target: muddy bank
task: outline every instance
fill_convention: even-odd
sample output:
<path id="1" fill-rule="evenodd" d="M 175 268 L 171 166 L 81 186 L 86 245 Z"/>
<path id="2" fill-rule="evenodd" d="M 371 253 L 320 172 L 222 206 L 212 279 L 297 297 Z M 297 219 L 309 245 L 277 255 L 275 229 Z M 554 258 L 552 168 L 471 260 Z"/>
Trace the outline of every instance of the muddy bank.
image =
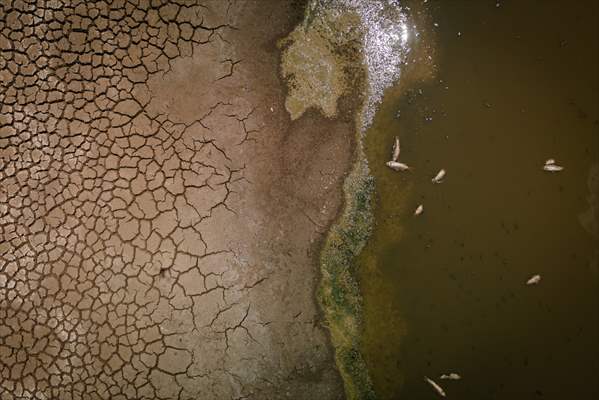
<path id="1" fill-rule="evenodd" d="M 342 399 L 343 386 L 314 295 L 320 276 L 315 260 L 324 232 L 338 214 L 343 197 L 341 186 L 353 158 L 354 128 L 352 101 L 342 102 L 334 119 L 309 111 L 293 122 L 284 108 L 286 91 L 280 78 L 278 42 L 303 18 L 302 2 L 208 1 L 196 5 L 169 3 L 149 5 L 113 2 L 60 2 L 0 5 L 0 105 L 0 375 L 0 396 L 4 399 L 28 398 L 45 399 L 224 399 Z"/>
<path id="2" fill-rule="evenodd" d="M 373 223 L 371 207 L 374 185 L 364 151 L 363 141 L 385 90 L 402 76 L 401 82 L 424 79 L 432 73 L 431 49 L 424 37 L 420 37 L 416 25 L 425 23 L 426 19 L 418 4 L 403 8 L 396 3 L 387 1 L 371 2 L 335 0 L 331 1 L 310 1 L 304 20 L 281 44 L 283 51 L 282 74 L 287 79 L 290 90 L 285 105 L 292 118 L 297 118 L 308 109 L 315 109 L 330 117 L 336 115 L 337 98 L 351 98 L 358 105 L 353 110 L 353 132 L 356 144 L 353 150 L 353 163 L 343 185 L 344 203 L 342 211 L 330 229 L 320 254 L 320 264 L 322 276 L 318 298 L 322 307 L 335 351 L 337 366 L 344 380 L 346 396 L 351 399 L 372 399 L 376 397 L 360 347 L 362 328 L 362 300 L 356 278 L 355 260 L 368 239 Z"/>

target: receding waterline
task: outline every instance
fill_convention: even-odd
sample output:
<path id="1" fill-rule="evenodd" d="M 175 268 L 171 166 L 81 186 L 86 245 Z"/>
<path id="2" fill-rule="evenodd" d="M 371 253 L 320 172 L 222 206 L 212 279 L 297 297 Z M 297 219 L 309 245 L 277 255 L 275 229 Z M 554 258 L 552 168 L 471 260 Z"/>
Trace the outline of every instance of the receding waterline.
<path id="1" fill-rule="evenodd" d="M 361 105 L 353 110 L 356 141 L 353 164 L 343 186 L 345 200 L 342 212 L 327 234 L 320 256 L 322 278 L 318 293 L 318 299 L 323 310 L 335 350 L 337 366 L 344 381 L 347 399 L 375 399 L 376 397 L 360 348 L 362 318 L 361 297 L 356 278 L 355 260 L 368 239 L 373 225 L 371 203 L 374 184 L 363 147 L 363 141 L 385 90 L 400 79 L 402 68 L 410 51 L 410 40 L 415 36 L 409 27 L 405 10 L 395 0 L 313 0 L 308 3 L 304 21 L 286 38 L 281 41 L 283 78 L 287 80 L 289 89 L 286 106 L 292 119 L 298 118 L 309 108 L 315 108 L 331 118 L 337 115 L 337 101 L 342 96 L 359 96 Z"/>

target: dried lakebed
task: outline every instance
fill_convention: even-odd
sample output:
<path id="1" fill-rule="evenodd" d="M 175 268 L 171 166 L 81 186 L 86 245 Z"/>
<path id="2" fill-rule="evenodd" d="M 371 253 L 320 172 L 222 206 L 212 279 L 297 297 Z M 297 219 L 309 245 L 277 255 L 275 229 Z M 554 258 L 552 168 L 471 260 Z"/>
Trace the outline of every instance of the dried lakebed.
<path id="1" fill-rule="evenodd" d="M 292 123 L 284 107 L 285 89 L 279 74 L 280 55 L 275 46 L 302 19 L 303 5 L 289 2 L 221 1 L 16 1 L 0 2 L 0 399 L 19 399 L 342 399 L 343 387 L 315 297 L 318 246 L 326 228 L 336 216 L 342 200 L 341 184 L 352 157 L 353 120 L 342 117 L 327 119 L 311 111 Z"/>

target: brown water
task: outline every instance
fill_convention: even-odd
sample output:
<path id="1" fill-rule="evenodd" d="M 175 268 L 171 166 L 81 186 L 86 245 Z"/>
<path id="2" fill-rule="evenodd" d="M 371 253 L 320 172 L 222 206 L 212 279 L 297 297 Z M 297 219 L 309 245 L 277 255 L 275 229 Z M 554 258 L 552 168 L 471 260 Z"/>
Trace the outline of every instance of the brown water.
<path id="1" fill-rule="evenodd" d="M 433 83 L 415 85 L 407 94 L 390 89 L 367 137 L 367 152 L 377 185 L 376 229 L 360 260 L 365 319 L 363 348 L 377 392 L 382 399 L 433 399 L 439 397 L 423 379 L 425 375 L 437 380 L 452 399 L 591 399 L 599 395 L 599 293 L 596 252 L 598 239 L 589 232 L 593 225 L 588 202 L 590 173 L 599 163 L 599 41 L 597 1 L 501 1 L 459 0 L 428 2 L 432 19 L 436 24 L 438 76 Z M 402 144 L 401 160 L 413 166 L 412 173 L 395 173 L 384 166 L 394 136 L 399 134 Z M 541 169 L 547 158 L 555 158 L 566 170 L 553 175 Z M 434 186 L 430 180 L 441 167 L 448 171 L 444 183 Z M 442 381 L 438 375 L 454 371 L 463 376 L 461 381 Z M 528 287 L 525 283 L 534 273 L 543 276 L 540 284 Z M 422 202 L 425 214 L 413 218 L 412 211 Z"/>

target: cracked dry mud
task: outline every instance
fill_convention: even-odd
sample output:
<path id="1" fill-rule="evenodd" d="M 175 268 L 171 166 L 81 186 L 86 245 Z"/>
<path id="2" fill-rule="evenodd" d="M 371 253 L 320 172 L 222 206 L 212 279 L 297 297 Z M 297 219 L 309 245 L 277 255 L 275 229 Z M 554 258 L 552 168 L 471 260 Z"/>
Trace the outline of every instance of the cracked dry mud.
<path id="1" fill-rule="evenodd" d="M 312 112 L 291 123 L 283 107 L 285 93 L 278 75 L 279 54 L 275 42 L 291 30 L 302 12 L 290 2 L 148 0 L 108 1 L 0 0 L 0 399 L 341 399 L 342 387 L 313 294 L 318 278 L 316 256 L 322 235 L 340 208 L 342 179 L 351 159 L 352 119 L 325 119 Z"/>

